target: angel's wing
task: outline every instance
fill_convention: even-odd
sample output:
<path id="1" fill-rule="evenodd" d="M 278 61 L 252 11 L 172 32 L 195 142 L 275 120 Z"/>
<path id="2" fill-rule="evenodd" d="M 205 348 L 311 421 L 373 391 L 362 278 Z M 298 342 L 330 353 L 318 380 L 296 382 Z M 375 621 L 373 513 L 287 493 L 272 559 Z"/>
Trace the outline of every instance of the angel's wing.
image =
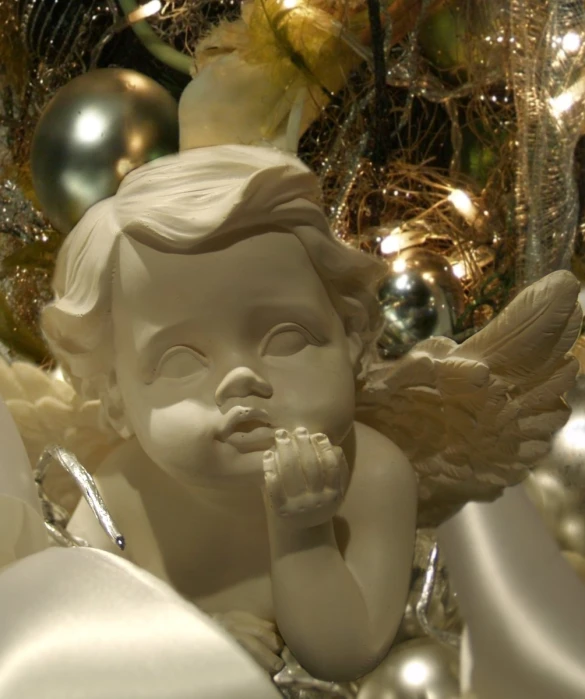
<path id="1" fill-rule="evenodd" d="M 425 526 L 435 526 L 470 500 L 491 500 L 498 496 L 503 488 L 520 482 L 534 463 L 547 451 L 551 435 L 565 423 L 571 413 L 562 396 L 572 387 L 579 363 L 568 354 L 581 331 L 582 313 L 577 301 L 579 283 L 569 272 L 556 272 L 527 288 L 489 325 L 460 346 L 445 338 L 433 338 L 419 344 L 404 358 L 372 368 L 358 397 L 357 419 L 375 428 L 400 446 L 409 457 L 419 477 L 420 512 L 419 523 Z"/>
<path id="2" fill-rule="evenodd" d="M 120 440 L 116 433 L 101 420 L 99 401 L 83 401 L 67 382 L 31 364 L 20 362 L 7 363 L 0 359 L 0 393 L 13 417 L 23 440 L 32 466 L 34 467 L 43 449 L 51 444 L 57 444 L 74 453 L 85 468 L 91 473 Z M 52 469 L 46 481 L 47 490 L 53 499 L 71 511 L 80 495 L 69 476 L 59 469 Z"/>

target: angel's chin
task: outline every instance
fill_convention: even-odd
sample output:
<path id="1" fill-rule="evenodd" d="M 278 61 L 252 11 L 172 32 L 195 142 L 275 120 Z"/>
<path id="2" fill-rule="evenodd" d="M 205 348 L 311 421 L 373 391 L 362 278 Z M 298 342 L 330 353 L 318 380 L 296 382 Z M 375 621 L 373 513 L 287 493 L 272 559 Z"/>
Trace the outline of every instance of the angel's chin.
<path id="1" fill-rule="evenodd" d="M 264 481 L 262 458 L 265 448 L 243 453 L 228 444 L 222 444 L 220 458 L 215 459 L 213 463 L 208 462 L 195 469 L 191 468 L 183 470 L 171 469 L 165 469 L 168 475 L 177 481 L 189 486 L 219 489 L 252 486 L 261 486 Z"/>

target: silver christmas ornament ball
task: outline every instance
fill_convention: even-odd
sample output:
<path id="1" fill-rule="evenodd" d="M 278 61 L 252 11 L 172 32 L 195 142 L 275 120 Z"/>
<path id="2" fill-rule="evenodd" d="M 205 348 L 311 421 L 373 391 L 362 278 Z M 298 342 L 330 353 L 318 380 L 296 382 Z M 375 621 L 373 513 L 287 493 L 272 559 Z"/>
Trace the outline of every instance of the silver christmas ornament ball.
<path id="1" fill-rule="evenodd" d="M 574 388 L 568 393 L 566 398 L 571 410 L 571 415 L 565 426 L 554 435 L 548 455 L 541 460 L 540 467 L 545 467 L 560 473 L 570 485 L 574 487 L 575 491 L 585 494 L 585 374 L 578 377 Z"/>
<path id="2" fill-rule="evenodd" d="M 178 151 L 178 127 L 177 104 L 173 97 L 155 81 L 137 72 L 123 69 L 109 68 L 91 71 L 76 78 L 59 90 L 42 114 L 33 137 L 31 155 L 33 185 L 41 206 L 54 227 L 64 233 L 68 233 L 92 205 L 114 194 L 125 175 L 132 170 L 154 159 Z"/>
<path id="3" fill-rule="evenodd" d="M 525 482 L 528 493 L 542 515 L 561 548 L 565 550 L 585 557 L 585 374 L 577 378 L 576 386 L 567 394 L 567 401 L 572 410 L 571 416 L 565 426 L 554 435 L 549 453 L 540 461 L 538 466 Z"/>
<path id="4" fill-rule="evenodd" d="M 366 677 L 358 693 L 357 699 L 453 699 L 459 696 L 459 681 L 458 676 L 459 656 L 455 649 L 443 646 L 436 641 L 426 638 L 406 642 L 393 648 L 376 670 Z"/>
<path id="5" fill-rule="evenodd" d="M 418 248 L 410 248 L 389 261 L 389 273 L 379 289 L 379 298 L 384 319 L 384 329 L 379 342 L 383 354 L 388 357 L 394 357 L 402 355 L 418 342 L 433 336 L 452 336 L 455 320 L 463 311 L 465 303 L 463 289 L 459 280 L 455 275 L 449 262 L 441 255 Z"/>

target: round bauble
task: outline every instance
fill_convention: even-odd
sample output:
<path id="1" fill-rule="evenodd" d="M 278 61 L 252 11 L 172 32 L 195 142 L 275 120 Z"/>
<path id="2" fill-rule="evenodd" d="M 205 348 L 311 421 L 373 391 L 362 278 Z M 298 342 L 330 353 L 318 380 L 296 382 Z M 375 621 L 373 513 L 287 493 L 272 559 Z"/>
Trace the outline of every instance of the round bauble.
<path id="1" fill-rule="evenodd" d="M 567 401 L 572 411 L 569 420 L 565 426 L 554 435 L 549 453 L 540 462 L 540 466 L 559 472 L 576 493 L 585 493 L 585 375 L 581 375 L 577 379 L 575 387 L 567 395 Z"/>
<path id="2" fill-rule="evenodd" d="M 452 699 L 459 696 L 459 682 L 458 675 L 459 657 L 456 650 L 442 645 L 431 639 L 427 638 L 410 641 L 396 646 L 373 672 L 365 678 L 359 690 L 357 699 Z"/>
<path id="3" fill-rule="evenodd" d="M 584 556 L 585 556 L 585 504 L 582 502 L 580 508 L 576 511 L 568 513 L 560 519 L 557 526 L 556 533 L 559 544 L 562 549 Z"/>
<path id="4" fill-rule="evenodd" d="M 36 128 L 32 142 L 31 165 L 34 188 L 42 208 L 54 227 L 64 233 L 68 233 L 92 205 L 114 194 L 125 175 L 132 170 L 154 159 L 178 151 L 178 121 L 176 101 L 164 88 L 150 78 L 131 70 L 108 68 L 89 72 L 74 79 L 59 91 L 45 109 Z"/>
<path id="5" fill-rule="evenodd" d="M 389 261 L 389 273 L 379 289 L 379 298 L 384 319 L 384 329 L 379 341 L 381 351 L 387 357 L 394 357 L 402 355 L 418 342 L 432 336 L 452 336 L 455 320 L 463 311 L 465 302 L 461 283 L 455 275 L 449 262 L 441 255 L 418 248 L 411 248 Z"/>
<path id="6" fill-rule="evenodd" d="M 579 376 L 575 386 L 567 395 L 567 401 L 573 411 L 566 425 L 554 435 L 549 453 L 540 461 L 538 466 L 525 481 L 528 494 L 541 513 L 550 530 L 563 550 L 585 556 L 585 376 Z"/>
<path id="7" fill-rule="evenodd" d="M 542 466 L 533 471 L 527 478 L 525 484 L 529 496 L 543 516 L 548 525 L 554 530 L 561 519 L 569 513 L 575 512 L 579 505 L 579 493 L 569 487 L 559 472 L 550 468 Z"/>

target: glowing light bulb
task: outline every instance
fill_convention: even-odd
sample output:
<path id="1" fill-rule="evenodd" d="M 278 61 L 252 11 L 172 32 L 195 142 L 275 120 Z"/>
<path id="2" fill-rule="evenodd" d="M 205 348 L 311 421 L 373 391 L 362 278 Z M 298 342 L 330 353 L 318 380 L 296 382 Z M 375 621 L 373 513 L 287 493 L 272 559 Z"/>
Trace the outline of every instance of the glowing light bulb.
<path id="1" fill-rule="evenodd" d="M 581 46 L 581 37 L 577 33 L 573 31 L 569 31 L 562 39 L 561 45 L 565 53 L 569 54 L 573 54 L 578 52 Z"/>
<path id="2" fill-rule="evenodd" d="M 152 0 L 148 2 L 129 13 L 127 17 L 129 22 L 133 24 L 153 15 L 159 12 L 162 8 L 162 4 L 160 0 Z"/>
<path id="3" fill-rule="evenodd" d="M 452 266 L 452 269 L 453 273 L 456 277 L 460 279 L 466 276 L 466 267 L 464 263 L 462 262 L 458 262 Z"/>
<path id="4" fill-rule="evenodd" d="M 396 253 L 400 251 L 401 247 L 401 241 L 399 235 L 400 231 L 400 227 L 395 227 L 390 233 L 382 239 L 380 246 L 380 252 L 383 254 L 388 255 Z"/>
<path id="5" fill-rule="evenodd" d="M 398 274 L 401 274 L 406 271 L 407 265 L 405 260 L 403 259 L 398 259 L 393 262 L 392 267 L 393 271 Z"/>
<path id="6" fill-rule="evenodd" d="M 460 189 L 456 189 L 451 192 L 448 199 L 468 223 L 473 223 L 477 217 L 478 211 L 467 193 Z"/>

